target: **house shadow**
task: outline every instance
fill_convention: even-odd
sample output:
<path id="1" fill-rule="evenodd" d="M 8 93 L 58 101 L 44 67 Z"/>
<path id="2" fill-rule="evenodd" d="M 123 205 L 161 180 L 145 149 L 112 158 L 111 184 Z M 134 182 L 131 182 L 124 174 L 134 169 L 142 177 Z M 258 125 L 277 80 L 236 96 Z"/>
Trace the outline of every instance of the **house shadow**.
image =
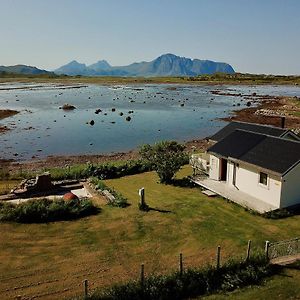
<path id="1" fill-rule="evenodd" d="M 270 219 L 280 219 L 287 218 L 293 216 L 300 215 L 300 205 L 299 204 L 285 208 L 279 209 L 272 211 L 264 213 L 263 216 Z"/>

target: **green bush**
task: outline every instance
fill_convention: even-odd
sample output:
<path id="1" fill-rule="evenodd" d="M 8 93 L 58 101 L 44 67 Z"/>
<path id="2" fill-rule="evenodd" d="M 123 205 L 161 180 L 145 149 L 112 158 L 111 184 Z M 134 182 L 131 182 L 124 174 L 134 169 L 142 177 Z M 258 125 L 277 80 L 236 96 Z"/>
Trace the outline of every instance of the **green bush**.
<path id="1" fill-rule="evenodd" d="M 270 266 L 267 260 L 262 256 L 257 256 L 247 261 L 230 261 L 222 267 L 218 269 L 215 267 L 210 266 L 200 269 L 188 269 L 182 274 L 176 272 L 169 275 L 160 276 L 153 276 L 146 278 L 143 285 L 138 281 L 134 281 L 124 284 L 118 284 L 106 289 L 94 292 L 89 299 L 108 300 L 153 300 L 159 299 L 163 300 L 184 299 L 209 294 L 220 291 L 229 291 L 249 285 L 258 284 L 265 278 L 275 273 L 276 269 Z"/>
<path id="2" fill-rule="evenodd" d="M 32 200 L 25 202 L 16 205 L 8 203 L 0 203 L 0 221 L 6 221 L 22 223 L 41 223 L 64 220 L 68 220 L 75 219 L 87 216 L 96 214 L 100 212 L 100 208 L 94 206 L 91 200 L 85 198 L 83 199 L 77 199 L 68 201 L 60 200 L 55 200 L 53 201 L 48 199 Z"/>
<path id="3" fill-rule="evenodd" d="M 179 171 L 182 166 L 189 162 L 189 158 L 185 151 L 185 146 L 174 141 L 162 141 L 155 143 L 152 147 L 150 144 L 146 144 L 141 147 L 139 152 L 142 158 L 150 165 L 152 169 L 156 171 L 159 177 L 161 183 L 170 183 L 175 174 Z"/>

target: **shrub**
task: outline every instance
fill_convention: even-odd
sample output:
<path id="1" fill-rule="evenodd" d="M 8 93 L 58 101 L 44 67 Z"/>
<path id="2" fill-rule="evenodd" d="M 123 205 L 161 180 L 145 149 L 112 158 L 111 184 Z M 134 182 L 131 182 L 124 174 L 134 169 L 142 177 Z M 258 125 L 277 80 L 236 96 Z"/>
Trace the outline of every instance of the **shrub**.
<path id="1" fill-rule="evenodd" d="M 179 299 L 184 299 L 213 293 L 219 291 L 230 291 L 247 285 L 258 284 L 265 278 L 275 273 L 276 269 L 271 267 L 263 256 L 257 256 L 247 261 L 230 261 L 222 267 L 218 269 L 211 266 L 199 269 L 188 269 L 182 274 L 176 272 L 169 275 L 163 275 L 153 276 L 146 278 L 143 285 L 138 281 L 133 281 L 123 284 L 118 284 L 104 290 L 95 292 L 89 299 L 112 300 L 116 299 L 121 300 L 130 300 Z"/>
<path id="2" fill-rule="evenodd" d="M 175 174 L 184 164 L 188 163 L 188 155 L 184 152 L 185 146 L 174 141 L 163 141 L 154 144 L 153 146 L 146 144 L 140 148 L 140 154 L 144 160 L 148 162 L 157 173 L 160 179 L 160 183 L 170 183 L 172 179 Z"/>
<path id="3" fill-rule="evenodd" d="M 25 202 L 16 205 L 8 203 L 0 203 L 0 221 L 8 221 L 22 223 L 41 223 L 64 220 L 69 220 L 83 217 L 96 214 L 100 212 L 100 208 L 96 207 L 92 202 L 92 201 L 86 198 L 81 199 L 77 199 L 69 201 L 65 201 L 61 199 L 52 201 L 48 199 L 32 200 Z"/>

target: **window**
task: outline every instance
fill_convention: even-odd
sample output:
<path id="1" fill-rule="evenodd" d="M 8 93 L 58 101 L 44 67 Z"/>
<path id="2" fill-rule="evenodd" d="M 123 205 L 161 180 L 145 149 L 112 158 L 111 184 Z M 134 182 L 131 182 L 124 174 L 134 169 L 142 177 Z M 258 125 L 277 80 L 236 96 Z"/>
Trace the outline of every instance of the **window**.
<path id="1" fill-rule="evenodd" d="M 260 184 L 267 185 L 268 179 L 268 175 L 266 173 L 260 172 L 259 181 Z"/>

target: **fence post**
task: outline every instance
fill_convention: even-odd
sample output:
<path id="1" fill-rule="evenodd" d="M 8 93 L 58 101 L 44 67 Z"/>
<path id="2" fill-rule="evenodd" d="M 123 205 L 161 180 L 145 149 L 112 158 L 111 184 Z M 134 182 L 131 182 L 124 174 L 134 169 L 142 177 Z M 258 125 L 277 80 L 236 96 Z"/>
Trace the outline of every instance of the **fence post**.
<path id="1" fill-rule="evenodd" d="M 221 251 L 221 247 L 220 244 L 217 248 L 217 259 L 216 268 L 219 269 L 220 267 L 220 257 Z"/>
<path id="2" fill-rule="evenodd" d="M 86 278 L 84 281 L 84 299 L 87 299 L 88 297 L 88 281 Z"/>
<path id="3" fill-rule="evenodd" d="M 183 273 L 183 257 L 182 253 L 180 253 L 179 258 L 179 271 L 181 277 Z"/>
<path id="4" fill-rule="evenodd" d="M 143 289 L 144 285 L 145 276 L 144 269 L 144 264 L 141 264 L 140 279 L 141 286 Z"/>
<path id="5" fill-rule="evenodd" d="M 248 240 L 248 244 L 247 251 L 246 261 L 248 261 L 250 257 L 251 244 L 251 240 Z"/>
<path id="6" fill-rule="evenodd" d="M 269 259 L 269 249 L 270 243 L 271 242 L 267 241 L 265 243 L 265 254 L 267 259 Z"/>

